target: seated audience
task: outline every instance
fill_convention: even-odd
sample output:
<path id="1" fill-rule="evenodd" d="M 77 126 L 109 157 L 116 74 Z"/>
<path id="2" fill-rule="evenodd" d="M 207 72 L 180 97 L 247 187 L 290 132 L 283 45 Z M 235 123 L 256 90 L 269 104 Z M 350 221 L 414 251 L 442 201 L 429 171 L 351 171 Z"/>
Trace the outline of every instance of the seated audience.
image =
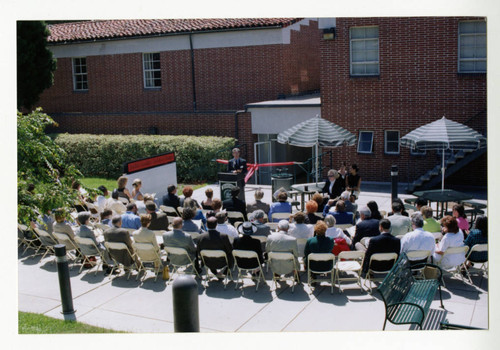
<path id="1" fill-rule="evenodd" d="M 325 211 L 328 207 L 328 211 L 325 213 L 325 217 L 329 215 L 331 215 L 335 217 L 336 223 L 340 225 L 347 224 L 353 224 L 354 220 L 354 215 L 352 212 L 348 212 L 345 206 L 345 202 L 342 200 L 338 200 L 333 211 L 329 211 L 329 205 L 325 206 Z"/>
<path id="2" fill-rule="evenodd" d="M 352 241 L 351 249 L 357 249 L 355 244 L 359 242 L 365 237 L 372 237 L 380 235 L 379 226 L 379 220 L 373 219 L 371 217 L 371 212 L 368 207 L 364 207 L 359 210 L 360 216 L 360 220 L 356 225 L 355 235 Z"/>
<path id="3" fill-rule="evenodd" d="M 251 237 L 256 233 L 256 228 L 251 222 L 245 222 L 239 226 L 238 230 L 242 235 L 241 237 L 237 236 L 234 240 L 233 249 L 241 250 L 254 251 L 259 259 L 257 263 L 256 259 L 236 258 L 238 266 L 241 268 L 245 268 L 249 269 L 264 263 L 264 259 L 261 244 L 259 240 Z M 258 271 L 257 269 L 251 274 L 255 275 Z"/>
<path id="4" fill-rule="evenodd" d="M 302 212 L 298 212 L 293 215 L 290 215 L 290 223 L 288 233 L 291 236 L 297 238 L 309 238 L 313 236 L 313 225 L 309 224 L 306 224 L 307 216 Z M 300 252 L 300 246 L 299 249 Z"/>
<path id="5" fill-rule="evenodd" d="M 406 253 L 410 251 L 425 250 L 430 251 L 432 255 L 435 250 L 435 239 L 433 235 L 423 229 L 424 223 L 423 217 L 420 212 L 416 212 L 412 214 L 411 219 L 413 231 L 406 234 L 401 238 L 401 253 Z M 424 262 L 426 261 L 414 261 L 411 263 L 417 263 Z"/>
<path id="6" fill-rule="evenodd" d="M 375 202 L 377 201 L 370 201 L 367 203 L 367 207 L 371 210 L 372 215 L 370 216 L 375 219 L 380 220 L 382 219 L 382 216 L 380 212 L 379 211 L 378 204 Z"/>
<path id="7" fill-rule="evenodd" d="M 111 226 L 111 219 L 113 214 L 111 209 L 104 209 L 100 215 L 101 218 L 100 222 L 105 225 Z"/>
<path id="8" fill-rule="evenodd" d="M 321 191 L 328 199 L 332 199 L 336 200 L 340 196 L 343 191 L 345 187 L 345 179 L 343 184 L 343 179 L 339 179 L 340 175 L 336 170 L 330 169 L 327 175 L 327 179 L 323 188 Z M 322 211 L 323 205 L 319 205 L 320 211 Z M 323 200 L 321 204 L 324 204 Z"/>
<path id="9" fill-rule="evenodd" d="M 228 220 L 227 219 L 227 214 L 224 210 L 220 212 L 216 213 L 215 218 L 217 219 L 217 223 L 216 230 L 227 235 L 228 236 L 231 243 L 233 243 L 234 239 L 238 237 L 238 231 L 233 225 L 229 224 Z"/>
<path id="10" fill-rule="evenodd" d="M 133 189 L 131 195 L 132 199 L 138 201 L 143 201 L 144 199 L 144 197 L 140 190 L 140 189 L 142 186 L 142 181 L 139 179 L 134 179 L 133 184 L 132 182 Z"/>
<path id="11" fill-rule="evenodd" d="M 423 230 L 429 232 L 433 233 L 434 232 L 441 232 L 441 226 L 439 222 L 433 218 L 433 209 L 429 206 L 426 205 L 421 207 L 420 212 L 421 212 L 424 219 L 424 223 Z"/>
<path id="12" fill-rule="evenodd" d="M 307 269 L 308 264 L 307 261 L 309 254 L 314 253 L 331 253 L 334 246 L 334 242 L 332 238 L 325 235 L 327 229 L 327 225 L 322 221 L 318 221 L 314 227 L 314 237 L 309 238 L 305 244 L 304 253 L 304 263 Z M 331 261 L 315 261 L 310 263 L 311 270 L 317 270 L 321 271 L 331 269 L 333 268 Z"/>
<path id="13" fill-rule="evenodd" d="M 222 201 L 218 198 L 214 198 L 212 202 L 212 210 L 215 214 L 216 213 L 220 211 L 221 211 L 222 207 Z"/>
<path id="14" fill-rule="evenodd" d="M 318 206 L 316 201 L 312 200 L 311 200 L 307 202 L 306 203 L 306 213 L 307 211 L 306 218 L 306 223 L 313 225 L 315 225 L 318 220 L 322 219 L 315 214 L 317 212 Z"/>
<path id="15" fill-rule="evenodd" d="M 370 265 L 370 259 L 373 254 L 380 253 L 395 253 L 399 256 L 401 247 L 401 243 L 400 239 L 391 234 L 391 222 L 387 219 L 382 219 L 379 223 L 379 227 L 380 235 L 370 238 L 367 249 L 362 248 L 357 250 L 365 250 L 365 255 L 363 262 L 362 273 L 366 274 Z M 388 271 L 393 265 L 396 260 L 390 260 L 386 261 L 374 262 L 371 266 L 372 269 L 378 271 Z M 356 247 L 360 247 L 359 243 Z"/>
<path id="16" fill-rule="evenodd" d="M 157 242 L 155 233 L 149 228 L 151 221 L 151 214 L 141 214 L 140 216 L 141 228 L 133 232 L 133 238 L 135 242 L 140 243 L 151 243 L 156 250 L 159 254 L 160 248 Z"/>
<path id="17" fill-rule="evenodd" d="M 145 204 L 146 211 L 151 217 L 151 221 L 148 227 L 151 230 L 168 230 L 169 221 L 168 220 L 168 216 L 164 212 L 157 210 L 156 205 L 153 201 L 147 201 Z"/>
<path id="18" fill-rule="evenodd" d="M 126 187 L 128 180 L 128 178 L 124 176 L 122 176 L 118 178 L 117 183 L 117 187 L 116 191 L 118 192 L 118 196 L 121 198 L 125 198 L 129 203 L 132 198 L 132 197 L 129 191 Z"/>
<path id="19" fill-rule="evenodd" d="M 448 215 L 441 220 L 441 224 L 443 228 L 442 232 L 444 236 L 438 244 L 436 244 L 436 248 L 433 256 L 434 262 L 440 265 L 444 269 L 449 269 L 463 263 L 465 260 L 465 254 L 450 254 L 443 258 L 444 252 L 451 247 L 459 247 L 464 246 L 464 236 L 462 230 L 459 229 L 456 218 Z"/>
<path id="20" fill-rule="evenodd" d="M 258 209 L 252 213 L 254 221 L 252 222 L 257 229 L 255 233 L 252 235 L 261 236 L 269 236 L 270 232 L 270 228 L 269 226 L 265 224 L 265 214 L 263 210 Z"/>
<path id="21" fill-rule="evenodd" d="M 75 235 L 72 227 L 66 219 L 64 213 L 63 209 L 59 209 L 54 212 L 55 218 L 55 222 L 53 223 L 52 232 L 58 232 L 67 234 L 73 241 L 75 236 Z"/>
<path id="22" fill-rule="evenodd" d="M 223 279 L 222 274 L 226 274 L 227 268 L 232 268 L 234 264 L 234 259 L 232 253 L 232 246 L 227 235 L 223 234 L 216 230 L 217 222 L 216 217 L 210 217 L 207 221 L 208 232 L 202 234 L 199 239 L 197 246 L 197 254 L 200 255 L 201 250 L 221 250 L 225 252 L 227 258 L 228 266 L 226 266 L 226 260 L 223 258 L 205 258 L 205 262 L 212 273 L 216 275 L 219 279 Z M 218 270 L 222 271 L 218 275 Z"/>
<path id="23" fill-rule="evenodd" d="M 344 233 L 343 229 L 337 228 L 335 227 L 336 221 L 335 217 L 332 215 L 327 215 L 324 220 L 324 221 L 327 226 L 327 230 L 325 234 L 326 236 L 331 238 L 335 241 L 336 238 L 340 238 L 345 240 L 348 245 L 351 245 L 352 241 L 350 237 Z"/>
<path id="24" fill-rule="evenodd" d="M 141 223 L 140 218 L 137 214 L 137 206 L 133 203 L 129 203 L 126 208 L 126 212 L 121 216 L 122 218 L 122 222 L 121 227 L 123 228 L 138 229 L 141 227 Z"/>
<path id="25" fill-rule="evenodd" d="M 279 193 L 278 194 L 278 202 L 275 202 L 271 204 L 268 216 L 270 222 L 277 222 L 280 220 L 278 219 L 273 219 L 272 217 L 273 213 L 291 213 L 292 211 L 291 203 L 287 202 L 288 196 L 286 192 L 287 191 L 283 191 Z"/>
<path id="26" fill-rule="evenodd" d="M 247 206 L 247 213 L 249 213 L 253 212 L 257 210 L 261 210 L 267 215 L 269 211 L 270 207 L 270 205 L 261 201 L 264 196 L 264 192 L 260 189 L 258 189 L 254 192 L 254 196 L 255 200 L 253 203 L 248 203 Z"/>
<path id="27" fill-rule="evenodd" d="M 293 254 L 295 262 L 295 266 L 299 269 L 298 255 L 299 257 L 297 242 L 296 238 L 288 235 L 289 226 L 289 222 L 285 220 L 280 220 L 278 224 L 278 232 L 271 233 L 268 237 L 266 243 L 266 252 L 289 252 Z M 277 261 L 273 260 L 270 264 L 272 271 L 277 275 L 286 274 L 294 270 L 294 265 L 287 261 Z"/>
<path id="28" fill-rule="evenodd" d="M 201 220 L 203 228 L 205 228 L 206 223 L 206 219 L 201 209 L 197 208 L 196 201 L 190 197 L 189 197 L 185 199 L 184 204 L 184 208 L 191 208 L 194 212 L 195 210 L 195 216 L 192 220 Z"/>
<path id="29" fill-rule="evenodd" d="M 106 187 L 102 185 L 98 187 L 99 193 L 96 200 L 96 203 L 95 203 L 100 213 L 105 209 L 107 202 L 109 194 L 109 193 Z"/>
<path id="30" fill-rule="evenodd" d="M 126 251 L 122 250 L 108 250 L 110 255 L 114 257 L 118 262 L 122 263 L 125 267 L 125 271 L 129 271 L 128 270 L 134 263 L 137 268 L 140 264 L 139 260 L 134 256 L 134 251 L 130 234 L 126 229 L 122 228 L 122 218 L 119 214 L 112 217 L 112 227 L 104 231 L 104 238 L 106 242 L 114 242 L 125 243 L 131 255 L 129 255 Z"/>
<path id="31" fill-rule="evenodd" d="M 174 185 L 172 184 L 167 187 L 167 193 L 162 199 L 162 203 L 163 205 L 172 207 L 176 209 L 181 206 L 179 197 L 176 195 L 177 189 L 178 188 Z"/>
<path id="32" fill-rule="evenodd" d="M 194 189 L 190 186 L 185 186 L 182 191 L 184 196 L 183 198 L 180 198 L 180 206 L 185 208 L 186 207 L 185 202 L 188 199 L 190 199 L 195 202 L 195 206 L 197 209 L 201 209 L 202 208 L 196 200 L 192 198 L 193 190 Z"/>
<path id="33" fill-rule="evenodd" d="M 193 220 L 196 214 L 195 210 L 189 207 L 183 209 L 182 215 L 183 221 L 182 231 L 187 232 L 195 232 L 200 233 L 200 234 L 204 232 L 199 225 L 196 224 Z"/>
<path id="34" fill-rule="evenodd" d="M 460 204 L 455 204 L 453 207 L 452 216 L 456 218 L 458 225 L 459 229 L 463 230 L 464 235 L 468 234 L 469 230 L 469 223 L 466 216 L 464 206 Z"/>
<path id="35" fill-rule="evenodd" d="M 409 214 L 406 210 L 404 202 L 399 198 L 395 198 L 393 202 L 399 202 L 402 207 L 401 215 L 408 217 L 409 217 Z M 393 211 L 392 213 L 391 211 L 389 214 L 388 212 L 388 217 L 394 215 Z"/>
<path id="36" fill-rule="evenodd" d="M 427 200 L 424 199 L 420 197 L 418 197 L 415 202 L 415 207 L 416 207 L 418 211 L 422 211 L 421 210 L 423 206 L 427 206 L 428 203 Z"/>
<path id="37" fill-rule="evenodd" d="M 227 199 L 223 201 L 223 208 L 227 211 L 234 211 L 241 212 L 246 220 L 247 217 L 246 206 L 246 205 L 244 201 L 238 198 L 240 192 L 240 188 L 234 185 L 231 189 L 231 198 Z"/>
<path id="38" fill-rule="evenodd" d="M 209 187 L 205 190 L 206 199 L 202 201 L 201 205 L 203 210 L 213 210 L 212 204 L 213 202 L 213 189 Z"/>
<path id="39" fill-rule="evenodd" d="M 388 218 L 391 223 L 391 232 L 393 236 L 405 235 L 407 233 L 411 231 L 411 218 L 402 215 L 402 211 L 404 207 L 397 201 L 392 202 L 392 215 L 388 217 Z"/>
<path id="40" fill-rule="evenodd" d="M 463 243 L 469 247 L 469 252 L 475 244 L 488 244 L 488 228 L 487 217 L 482 215 L 477 217 L 474 226 Z M 488 251 L 482 252 L 472 252 L 469 258 L 475 262 L 484 262 L 488 261 Z"/>
<path id="41" fill-rule="evenodd" d="M 317 203 L 317 207 L 316 212 L 322 213 L 325 205 L 328 201 L 328 198 L 323 197 L 323 195 L 319 193 L 315 193 L 312 197 L 311 200 L 315 201 Z"/>
<path id="42" fill-rule="evenodd" d="M 182 248 L 186 250 L 190 258 L 194 263 L 196 271 L 201 274 L 201 269 L 199 266 L 198 260 L 196 254 L 196 248 L 195 243 L 190 234 L 185 233 L 182 229 L 183 223 L 182 218 L 178 217 L 175 217 L 172 222 L 172 226 L 173 230 L 163 233 L 163 242 L 166 247 L 171 247 Z M 169 256 L 169 258 L 173 264 L 180 265 L 189 263 L 189 261 L 186 257 L 178 256 Z"/>

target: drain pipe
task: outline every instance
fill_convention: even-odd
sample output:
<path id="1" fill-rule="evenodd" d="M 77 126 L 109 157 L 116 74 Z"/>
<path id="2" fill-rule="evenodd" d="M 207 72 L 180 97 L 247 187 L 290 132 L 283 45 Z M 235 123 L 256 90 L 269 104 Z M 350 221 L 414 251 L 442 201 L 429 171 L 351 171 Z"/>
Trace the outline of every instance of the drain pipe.
<path id="1" fill-rule="evenodd" d="M 236 110 L 234 117 L 235 131 L 234 135 L 235 139 L 235 145 L 239 144 L 238 143 L 239 136 L 238 125 L 238 114 L 241 114 L 246 112 L 246 110 L 238 110 L 237 112 Z"/>
<path id="2" fill-rule="evenodd" d="M 197 109 L 196 87 L 195 78 L 195 69 L 194 56 L 194 52 L 192 38 L 192 33 L 189 33 L 190 52 L 191 56 L 191 73 L 192 77 L 193 103 L 193 110 L 196 111 Z"/>

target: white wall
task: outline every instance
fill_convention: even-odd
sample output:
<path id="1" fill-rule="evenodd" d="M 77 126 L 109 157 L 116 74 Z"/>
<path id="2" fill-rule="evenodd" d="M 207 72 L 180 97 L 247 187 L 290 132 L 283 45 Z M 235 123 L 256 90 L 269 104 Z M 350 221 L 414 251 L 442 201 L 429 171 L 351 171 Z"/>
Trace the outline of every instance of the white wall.
<path id="1" fill-rule="evenodd" d="M 251 112 L 252 132 L 254 134 L 277 134 L 301 122 L 319 115 L 321 116 L 321 107 L 283 107 L 261 108 L 249 108 L 248 111 Z"/>

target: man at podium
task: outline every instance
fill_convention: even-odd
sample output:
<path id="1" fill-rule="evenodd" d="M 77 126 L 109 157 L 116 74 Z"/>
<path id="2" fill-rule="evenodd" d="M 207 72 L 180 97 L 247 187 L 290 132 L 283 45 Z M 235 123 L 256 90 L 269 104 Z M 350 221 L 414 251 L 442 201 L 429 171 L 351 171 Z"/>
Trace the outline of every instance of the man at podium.
<path id="1" fill-rule="evenodd" d="M 232 151 L 233 158 L 228 162 L 227 169 L 228 172 L 239 173 L 247 174 L 247 163 L 245 159 L 241 158 L 240 157 L 240 151 L 238 148 L 234 148 Z"/>

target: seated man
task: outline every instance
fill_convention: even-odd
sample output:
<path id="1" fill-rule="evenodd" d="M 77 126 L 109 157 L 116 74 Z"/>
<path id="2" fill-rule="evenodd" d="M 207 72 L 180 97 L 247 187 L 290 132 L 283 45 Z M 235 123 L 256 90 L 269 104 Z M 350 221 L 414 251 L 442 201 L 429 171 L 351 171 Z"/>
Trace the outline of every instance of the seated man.
<path id="1" fill-rule="evenodd" d="M 331 215 L 335 216 L 336 224 L 340 225 L 345 224 L 353 224 L 354 222 L 354 214 L 351 212 L 346 211 L 345 202 L 342 200 L 338 200 L 336 203 L 334 211 L 330 211 L 330 205 L 332 201 L 331 199 L 326 207 L 325 205 L 325 210 L 322 214 L 326 217 L 327 215 Z"/>
<path id="2" fill-rule="evenodd" d="M 424 219 L 424 221 L 423 230 L 431 233 L 436 232 L 441 232 L 441 225 L 438 221 L 433 218 L 433 209 L 429 206 L 422 206 L 420 210 Z"/>
<path id="3" fill-rule="evenodd" d="M 133 203 L 129 203 L 126 208 L 126 212 L 121 216 L 122 218 L 122 226 L 120 227 L 125 228 L 138 229 L 141 227 L 141 223 L 140 218 L 137 214 L 137 206 Z"/>
<path id="4" fill-rule="evenodd" d="M 402 213 L 404 206 L 402 206 L 400 202 L 394 201 L 392 204 L 392 215 L 387 218 L 391 223 L 391 232 L 393 236 L 405 235 L 407 233 L 411 231 L 411 220 L 408 216 L 403 216 Z"/>
<path id="5" fill-rule="evenodd" d="M 277 196 L 278 202 L 271 204 L 268 216 L 270 222 L 277 222 L 280 220 L 278 219 L 273 219 L 272 216 L 273 213 L 291 213 L 292 211 L 291 203 L 287 202 L 288 197 L 287 192 L 283 191 L 284 192 L 279 192 Z"/>
<path id="6" fill-rule="evenodd" d="M 245 202 L 238 198 L 238 196 L 240 192 L 240 188 L 236 186 L 233 186 L 231 190 L 231 198 L 223 201 L 223 208 L 227 211 L 234 211 L 241 212 L 246 220 L 247 216 L 246 206 Z"/>
<path id="7" fill-rule="evenodd" d="M 340 175 L 335 169 L 329 169 L 327 176 L 328 177 L 323 188 L 321 192 L 325 194 L 329 199 L 338 199 L 342 192 L 345 187 L 345 180 L 343 185 L 342 183 L 342 179 L 339 179 Z"/>
<path id="8" fill-rule="evenodd" d="M 211 217 L 207 219 L 207 224 L 208 232 L 201 235 L 197 245 L 197 254 L 200 255 L 201 250 L 223 250 L 226 254 L 229 268 L 232 268 L 234 264 L 234 259 L 232 255 L 232 246 L 227 235 L 219 233 L 216 229 L 217 221 L 215 217 Z M 206 258 L 205 262 L 212 273 L 222 280 L 222 274 L 225 274 L 227 268 L 225 259 L 221 258 Z M 221 274 L 216 273 L 222 268 Z"/>
<path id="9" fill-rule="evenodd" d="M 188 208 L 184 208 L 182 215 L 183 223 L 182 230 L 186 232 L 194 232 L 201 233 L 205 232 L 201 229 L 200 225 L 196 224 L 193 220 L 195 216 L 195 212 L 196 211 L 189 207 Z"/>
<path id="10" fill-rule="evenodd" d="M 353 251 L 354 249 L 358 250 L 356 247 L 356 243 L 360 242 L 364 237 L 372 237 L 380 235 L 379 226 L 379 220 L 373 219 L 371 217 L 371 212 L 368 207 L 364 207 L 359 210 L 361 221 L 356 224 L 355 236 L 352 241 L 351 248 Z"/>
<path id="11" fill-rule="evenodd" d="M 252 222 L 257 229 L 257 231 L 252 235 L 257 236 L 269 236 L 270 232 L 270 228 L 269 226 L 265 224 L 265 215 L 264 211 L 259 209 L 260 210 L 257 210 L 252 213 L 254 221 Z"/>
<path id="12" fill-rule="evenodd" d="M 151 230 L 168 230 L 168 224 L 169 226 L 168 217 L 165 212 L 159 211 L 157 210 L 156 205 L 153 201 L 148 201 L 145 203 L 146 211 L 151 217 L 151 221 L 148 228 Z"/>
<path id="13" fill-rule="evenodd" d="M 264 260 L 260 241 L 251 237 L 256 232 L 256 228 L 251 222 L 245 222 L 241 224 L 238 230 L 243 236 L 234 238 L 233 249 L 254 251 L 257 254 L 260 264 L 264 264 Z M 237 258 L 237 263 L 240 268 L 249 269 L 254 267 L 258 265 L 255 259 L 251 259 Z"/>
<path id="14" fill-rule="evenodd" d="M 295 237 L 288 235 L 289 225 L 288 221 L 284 220 L 280 220 L 278 224 L 278 232 L 273 233 L 267 238 L 266 247 L 266 252 L 289 252 L 293 254 L 295 262 L 295 265 L 298 269 L 300 266 L 298 260 L 298 250 L 297 241 Z M 295 269 L 289 262 L 283 261 L 273 261 L 270 265 L 272 270 L 276 275 L 280 275 L 289 273 Z"/>
<path id="15" fill-rule="evenodd" d="M 141 228 L 138 230 L 133 232 L 133 238 L 135 242 L 140 243 L 151 243 L 159 254 L 160 248 L 157 242 L 155 233 L 149 228 L 151 223 L 151 214 L 140 214 Z"/>
<path id="16" fill-rule="evenodd" d="M 427 232 L 423 229 L 424 220 L 420 212 L 416 212 L 412 214 L 411 220 L 413 231 L 404 235 L 401 240 L 401 253 L 404 252 L 420 250 L 428 250 L 433 254 L 435 250 L 435 238 L 431 233 Z M 416 261 L 412 263 L 416 263 L 424 262 L 426 261 Z"/>
<path id="17" fill-rule="evenodd" d="M 264 195 L 264 193 L 261 189 L 257 189 L 254 194 L 255 200 L 255 202 L 247 204 L 247 213 L 250 213 L 260 209 L 261 210 L 263 210 L 266 214 L 266 216 L 269 211 L 270 207 L 270 205 L 261 201 Z"/>
<path id="18" fill-rule="evenodd" d="M 196 247 L 191 235 L 188 234 L 182 231 L 183 222 L 181 217 L 175 217 L 172 222 L 173 230 L 167 232 L 163 234 L 163 241 L 165 246 L 168 247 L 184 248 L 193 262 L 198 273 L 201 273 L 201 269 L 199 266 L 198 260 L 196 254 Z M 168 256 L 172 263 L 179 265 L 188 264 L 189 260 L 184 257 L 174 256 Z"/>
<path id="19" fill-rule="evenodd" d="M 391 222 L 387 219 L 381 219 L 379 225 L 380 235 L 370 238 L 367 249 L 366 249 L 360 244 L 356 246 L 361 248 L 357 250 L 366 250 L 363 264 L 362 273 L 366 274 L 368 270 L 370 262 L 370 258 L 373 254 L 380 253 L 395 253 L 399 256 L 401 244 L 401 240 L 391 234 Z M 394 263 L 394 260 L 390 261 L 380 261 L 370 267 L 377 271 L 385 271 L 391 268 Z"/>
<path id="20" fill-rule="evenodd" d="M 177 189 L 176 185 L 170 184 L 167 189 L 167 193 L 162 199 L 162 203 L 163 205 L 172 207 L 176 209 L 180 206 L 180 200 L 178 196 L 176 195 Z"/>
<path id="21" fill-rule="evenodd" d="M 215 214 L 215 218 L 217 219 L 217 225 L 216 230 L 220 232 L 221 233 L 228 235 L 228 237 L 231 243 L 233 243 L 234 239 L 238 237 L 238 231 L 235 227 L 228 223 L 227 218 L 227 213 L 224 211 Z"/>
<path id="22" fill-rule="evenodd" d="M 69 223 L 65 218 L 64 213 L 62 209 L 59 209 L 54 212 L 55 218 L 55 222 L 53 222 L 52 232 L 58 232 L 67 234 L 70 238 L 72 240 L 74 240 L 75 235 L 72 227 Z"/>
<path id="23" fill-rule="evenodd" d="M 112 219 L 112 227 L 104 231 L 103 235 L 106 242 L 116 242 L 125 243 L 129 251 L 133 256 L 134 250 L 132 245 L 132 241 L 130 235 L 128 231 L 122 228 L 122 219 L 120 215 L 115 215 Z M 132 257 L 122 250 L 110 250 L 109 252 L 117 261 L 121 263 L 125 266 L 126 270 L 134 263 L 139 267 L 140 263 L 136 258 L 132 261 Z"/>

